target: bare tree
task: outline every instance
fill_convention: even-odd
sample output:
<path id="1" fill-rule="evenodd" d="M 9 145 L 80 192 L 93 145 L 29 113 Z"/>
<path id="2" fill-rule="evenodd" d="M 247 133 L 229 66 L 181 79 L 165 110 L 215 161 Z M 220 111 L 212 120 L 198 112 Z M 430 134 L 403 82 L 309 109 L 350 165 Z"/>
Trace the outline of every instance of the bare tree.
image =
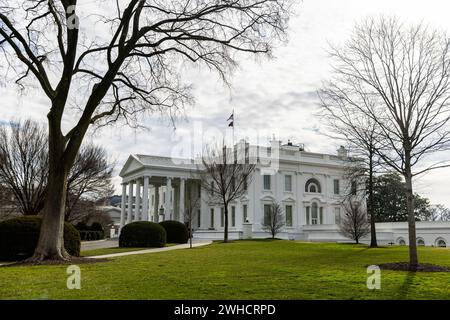
<path id="1" fill-rule="evenodd" d="M 17 211 L 25 215 L 36 215 L 40 213 L 43 207 L 46 190 L 46 186 L 48 173 L 47 139 L 45 129 L 33 121 L 28 120 L 24 121 L 10 122 L 8 126 L 0 126 L 0 181 L 4 186 L 13 196 L 15 200 L 12 205 L 17 208 Z"/>
<path id="2" fill-rule="evenodd" d="M 63 246 L 63 221 L 68 174 L 88 129 L 92 124 L 105 125 L 120 121 L 137 127 L 140 113 L 164 112 L 173 117 L 177 111 L 192 100 L 189 92 L 190 86 L 182 84 L 178 70 L 180 62 L 200 63 L 215 71 L 226 81 L 228 75 L 237 64 L 235 52 L 268 55 L 275 40 L 284 38 L 291 5 L 291 0 L 228 0 L 208 1 L 204 0 L 180 1 L 175 0 L 161 1 L 157 0 L 95 1 L 90 3 L 90 8 L 96 7 L 99 12 L 84 12 L 77 0 L 0 0 L 0 35 L 1 65 L 10 65 L 3 69 L 7 77 L 15 72 L 13 80 L 24 88 L 34 79 L 48 99 L 50 107 L 47 115 L 49 131 L 49 176 L 47 190 L 52 197 L 46 199 L 40 236 L 34 256 L 30 260 L 39 261 L 45 259 L 70 260 Z M 63 116 L 67 116 L 70 104 L 79 112 L 72 114 L 74 126 L 65 132 L 62 127 Z M 94 27 L 103 29 L 92 32 Z"/>
<path id="3" fill-rule="evenodd" d="M 10 202 L 10 207 L 15 207 L 17 211 L 25 215 L 36 215 L 41 214 L 47 194 L 46 189 L 49 171 L 48 160 L 48 143 L 46 130 L 36 122 L 29 120 L 12 122 L 7 126 L 0 127 L 0 181 L 13 197 L 15 201 Z M 74 166 L 70 170 L 68 177 L 68 183 L 65 210 L 65 221 L 71 221 L 83 219 L 83 215 L 87 215 L 89 210 L 84 210 L 83 205 L 79 204 L 81 198 L 94 202 L 111 194 L 113 190 L 113 186 L 111 182 L 113 166 L 108 160 L 108 156 L 105 149 L 91 144 L 88 144 L 82 147 L 76 158 Z"/>
<path id="4" fill-rule="evenodd" d="M 356 27 L 352 37 L 342 48 L 334 48 L 331 55 L 336 61 L 334 82 L 338 88 L 339 96 L 347 105 L 357 109 L 375 121 L 381 146 L 375 150 L 384 163 L 404 176 L 408 213 L 410 268 L 415 271 L 419 262 L 417 253 L 412 178 L 427 171 L 448 166 L 448 161 L 432 163 L 425 158 L 430 155 L 440 151 L 447 150 L 450 145 L 450 107 L 449 103 L 450 93 L 450 78 L 449 39 L 445 34 L 431 30 L 423 25 L 405 26 L 395 18 L 380 17 L 379 19 L 369 19 Z"/>
<path id="5" fill-rule="evenodd" d="M 110 196 L 114 193 L 114 187 L 111 182 L 114 165 L 108 161 L 108 155 L 104 148 L 90 144 L 82 147 L 69 174 L 67 185 L 66 205 L 65 216 L 65 221 L 79 220 L 82 211 L 79 207 L 75 215 L 74 208 L 76 208 L 81 198 L 89 199 L 92 203 Z"/>
<path id="6" fill-rule="evenodd" d="M 264 213 L 264 217 L 262 223 L 262 229 L 270 233 L 273 240 L 277 234 L 282 230 L 285 225 L 285 216 L 283 212 L 282 206 L 278 203 L 273 203 L 270 207 L 269 211 Z"/>
<path id="7" fill-rule="evenodd" d="M 202 156 L 202 168 L 199 169 L 200 175 L 201 187 L 209 197 L 209 203 L 224 207 L 224 242 L 228 242 L 228 225 L 229 218 L 228 214 L 229 204 L 234 201 L 239 199 L 247 193 L 247 187 L 252 181 L 255 168 L 255 164 L 249 163 L 248 158 L 242 158 L 239 152 L 235 152 L 235 148 L 227 148 L 225 144 L 218 146 L 206 146 Z"/>
<path id="8" fill-rule="evenodd" d="M 192 248 L 192 241 L 194 228 L 193 227 L 193 223 L 198 216 L 198 211 L 200 203 L 200 195 L 196 196 L 194 195 L 192 185 L 189 189 L 189 192 L 186 201 L 185 206 L 184 217 L 185 223 L 187 223 L 189 230 L 189 238 L 190 248 Z"/>
<path id="9" fill-rule="evenodd" d="M 367 189 L 367 210 L 370 218 L 371 232 L 371 238 L 370 247 L 377 247 L 376 230 L 375 220 L 373 206 L 373 195 L 374 177 L 377 171 L 381 169 L 382 161 L 375 151 L 381 147 L 380 136 L 377 124 L 370 116 L 348 103 L 346 95 L 342 96 L 342 90 L 337 83 L 331 82 L 326 83 L 326 86 L 319 91 L 319 95 L 321 102 L 321 117 L 329 126 L 334 133 L 341 139 L 347 142 L 348 149 L 352 151 L 352 158 L 346 157 L 343 159 L 347 164 L 347 176 L 352 180 L 358 180 L 366 176 L 367 182 L 365 186 Z M 371 101 L 367 99 L 360 99 L 360 101 L 352 101 L 361 105 L 368 104 L 369 109 Z"/>
<path id="10" fill-rule="evenodd" d="M 364 237 L 370 233 L 370 225 L 367 220 L 367 215 L 363 208 L 362 204 L 359 201 L 349 198 L 342 203 L 344 210 L 344 215 L 339 224 L 339 232 L 344 236 L 355 241 L 359 245 L 360 239 Z"/>

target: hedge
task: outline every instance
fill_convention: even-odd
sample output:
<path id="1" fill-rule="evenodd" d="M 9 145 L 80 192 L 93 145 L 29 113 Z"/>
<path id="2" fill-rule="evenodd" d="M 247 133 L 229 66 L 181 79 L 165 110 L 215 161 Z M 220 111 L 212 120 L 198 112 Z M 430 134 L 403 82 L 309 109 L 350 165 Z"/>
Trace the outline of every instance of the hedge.
<path id="1" fill-rule="evenodd" d="M 39 238 L 40 230 L 42 219 L 36 216 L 25 216 L 7 220 L 0 222 L 0 261 L 14 261 L 23 260 L 33 255 Z M 64 246 L 68 253 L 73 256 L 80 256 L 80 234 L 70 223 L 64 223 Z"/>
<path id="2" fill-rule="evenodd" d="M 189 232 L 187 227 L 185 224 L 178 221 L 168 220 L 158 223 L 165 229 L 167 236 L 167 242 L 170 243 L 187 243 L 187 242 L 189 238 Z"/>
<path id="3" fill-rule="evenodd" d="M 138 221 L 125 225 L 122 229 L 119 238 L 119 247 L 164 247 L 166 243 L 166 232 L 164 228 L 160 225 L 156 223 L 152 222 L 142 221 Z"/>

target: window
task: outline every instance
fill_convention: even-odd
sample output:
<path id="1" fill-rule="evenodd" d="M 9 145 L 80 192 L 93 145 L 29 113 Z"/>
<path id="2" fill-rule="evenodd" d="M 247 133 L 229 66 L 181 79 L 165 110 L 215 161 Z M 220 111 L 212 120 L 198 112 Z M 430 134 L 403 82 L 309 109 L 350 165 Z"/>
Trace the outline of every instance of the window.
<path id="1" fill-rule="evenodd" d="M 201 184 L 198 184 L 198 197 L 200 197 L 201 193 Z"/>
<path id="2" fill-rule="evenodd" d="M 357 193 L 357 186 L 356 181 L 352 181 L 351 184 L 351 193 L 352 195 L 356 195 Z"/>
<path id="3" fill-rule="evenodd" d="M 404 239 L 400 239 L 398 242 L 399 245 L 401 246 L 405 246 L 406 244 L 405 240 Z"/>
<path id="4" fill-rule="evenodd" d="M 339 207 L 335 207 L 334 209 L 335 215 L 335 222 L 336 224 L 340 224 L 341 222 L 341 212 Z"/>
<path id="5" fill-rule="evenodd" d="M 313 203 L 311 209 L 312 207 L 311 214 L 311 224 L 315 225 L 318 224 L 318 205 L 315 203 Z"/>
<path id="6" fill-rule="evenodd" d="M 243 206 L 243 222 L 247 222 L 247 206 L 245 203 Z"/>
<path id="7" fill-rule="evenodd" d="M 270 190 L 271 188 L 271 176 L 269 175 L 265 175 L 263 176 L 264 178 L 264 190 Z"/>
<path id="8" fill-rule="evenodd" d="M 292 210 L 292 205 L 286 205 L 285 209 L 286 215 L 286 226 L 291 227 L 292 227 L 293 223 Z"/>
<path id="9" fill-rule="evenodd" d="M 437 242 L 437 247 L 446 247 L 446 243 L 443 239 L 439 239 Z"/>
<path id="10" fill-rule="evenodd" d="M 210 228 L 214 228 L 214 208 L 211 208 L 210 211 Z"/>
<path id="11" fill-rule="evenodd" d="M 247 182 L 247 180 L 244 180 L 244 184 L 243 185 L 244 191 L 247 191 L 248 187 Z"/>
<path id="12" fill-rule="evenodd" d="M 321 193 L 321 187 L 319 181 L 316 179 L 312 178 L 307 181 L 305 185 L 305 192 L 316 193 Z"/>
<path id="13" fill-rule="evenodd" d="M 210 195 L 213 196 L 214 194 L 214 181 L 212 181 L 210 185 Z"/>
<path id="14" fill-rule="evenodd" d="M 236 209 L 235 211 L 236 207 L 234 206 L 232 206 L 231 209 L 231 226 L 234 227 L 235 227 L 236 223 Z"/>
<path id="15" fill-rule="evenodd" d="M 425 246 L 425 243 L 423 239 L 419 238 L 418 240 L 417 238 L 417 245 L 420 246 Z"/>
<path id="16" fill-rule="evenodd" d="M 199 209 L 197 212 L 197 227 L 200 228 L 201 226 L 201 213 Z"/>
<path id="17" fill-rule="evenodd" d="M 308 205 L 306 208 L 306 224 L 309 225 L 310 223 L 310 208 Z"/>
<path id="18" fill-rule="evenodd" d="M 163 203 L 165 203 L 166 199 L 166 194 L 167 193 L 163 192 Z"/>
<path id="19" fill-rule="evenodd" d="M 151 203 L 153 205 L 154 205 L 155 195 L 154 196 L 153 194 L 151 200 L 152 198 Z"/>
<path id="20" fill-rule="evenodd" d="M 338 195 L 340 193 L 340 189 L 339 182 L 341 182 L 337 179 L 335 179 L 333 180 L 334 184 L 334 194 Z"/>
<path id="21" fill-rule="evenodd" d="M 323 224 L 323 207 L 320 207 L 319 210 L 319 224 Z"/>
<path id="22" fill-rule="evenodd" d="M 270 221 L 272 206 L 268 204 L 265 204 L 264 207 L 264 225 L 270 225 Z"/>
<path id="23" fill-rule="evenodd" d="M 290 175 L 286 175 L 285 178 L 285 191 L 291 192 L 292 190 L 292 176 Z"/>
<path id="24" fill-rule="evenodd" d="M 221 211 L 221 227 L 224 227 L 224 221 L 225 217 L 224 213 L 224 209 L 222 206 Z"/>

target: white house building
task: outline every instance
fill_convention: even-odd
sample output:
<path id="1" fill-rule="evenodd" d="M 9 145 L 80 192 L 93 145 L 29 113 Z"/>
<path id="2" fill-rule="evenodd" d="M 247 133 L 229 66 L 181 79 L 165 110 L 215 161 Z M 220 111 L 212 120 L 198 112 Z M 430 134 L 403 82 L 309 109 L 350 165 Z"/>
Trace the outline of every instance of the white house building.
<path id="1" fill-rule="evenodd" d="M 286 219 L 286 224 L 282 232 L 277 236 L 281 238 L 309 241 L 348 241 L 339 232 L 338 223 L 344 213 L 340 203 L 342 197 L 351 187 L 351 182 L 343 180 L 346 152 L 342 146 L 336 155 L 314 153 L 305 151 L 302 146 L 289 143 L 282 145 L 280 141 L 272 141 L 270 147 L 265 147 L 250 145 L 243 140 L 235 145 L 235 150 L 245 150 L 247 158 L 256 163 L 256 169 L 247 188 L 247 194 L 229 206 L 229 238 L 233 239 L 269 237 L 262 227 L 264 213 L 272 203 L 276 202 L 282 205 Z M 207 192 L 201 188 L 197 174 L 202 168 L 200 159 L 184 159 L 144 155 L 130 155 L 120 173 L 122 180 L 122 202 L 120 220 L 120 227 L 130 222 L 140 220 L 157 222 L 167 220 L 185 221 L 184 212 L 194 199 L 199 198 L 193 226 L 195 230 L 194 238 L 223 239 L 224 220 L 222 207 L 209 205 Z M 417 222 L 418 245 L 450 246 L 450 222 Z M 408 244 L 407 223 L 378 223 L 377 228 L 377 236 L 381 244 Z"/>

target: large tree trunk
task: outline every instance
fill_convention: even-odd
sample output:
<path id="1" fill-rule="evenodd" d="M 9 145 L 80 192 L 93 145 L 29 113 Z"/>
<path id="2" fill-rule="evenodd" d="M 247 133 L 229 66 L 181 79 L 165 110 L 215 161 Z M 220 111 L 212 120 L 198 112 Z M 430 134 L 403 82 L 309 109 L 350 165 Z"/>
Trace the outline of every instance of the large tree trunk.
<path id="1" fill-rule="evenodd" d="M 226 204 L 224 207 L 224 225 L 224 242 L 227 243 L 228 241 L 228 207 Z"/>
<path id="2" fill-rule="evenodd" d="M 368 194 L 369 192 L 368 199 L 368 212 L 370 219 L 370 224 L 371 238 L 370 247 L 377 247 L 377 242 L 376 229 L 374 213 L 373 204 L 373 155 L 374 154 L 370 153 L 369 158 L 369 177 Z"/>
<path id="3" fill-rule="evenodd" d="M 64 247 L 64 240 L 63 236 L 64 228 L 64 214 L 66 199 L 67 177 L 67 166 L 65 166 L 63 156 L 64 146 L 62 137 L 58 137 L 50 128 L 49 151 L 49 174 L 46 194 L 42 218 L 42 223 L 39 240 L 34 255 L 31 259 L 35 261 L 48 260 L 67 260 L 69 257 Z"/>
<path id="4" fill-rule="evenodd" d="M 412 183 L 412 175 L 410 161 L 410 156 L 408 150 L 405 155 L 405 172 L 404 176 L 405 180 L 405 189 L 407 205 L 408 221 L 409 243 L 410 269 L 411 270 L 415 271 L 418 265 L 418 260 L 416 240 L 416 227 L 415 222 L 414 203 Z"/>

